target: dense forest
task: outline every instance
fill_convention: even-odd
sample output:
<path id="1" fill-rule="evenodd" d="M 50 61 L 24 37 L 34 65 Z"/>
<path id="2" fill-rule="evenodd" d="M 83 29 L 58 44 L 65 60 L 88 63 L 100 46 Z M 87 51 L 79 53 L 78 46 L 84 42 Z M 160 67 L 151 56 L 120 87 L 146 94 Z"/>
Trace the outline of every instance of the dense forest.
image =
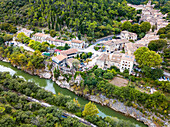
<path id="1" fill-rule="evenodd" d="M 115 1 L 117 0 L 58 0 L 60 1 L 54 0 L 16 0 L 10 1 L 12 0 L 2 0 L 0 6 L 0 21 L 5 22 L 12 23 L 16 25 L 29 25 L 29 29 L 30 28 L 34 27 L 32 26 L 47 27 L 50 29 L 61 30 L 65 25 L 72 30 L 91 37 L 99 37 L 114 33 L 118 33 L 120 30 L 120 21 L 124 19 L 132 19 L 132 20 L 136 18 L 136 13 L 135 9 L 128 6 L 126 1 L 121 0 Z"/>

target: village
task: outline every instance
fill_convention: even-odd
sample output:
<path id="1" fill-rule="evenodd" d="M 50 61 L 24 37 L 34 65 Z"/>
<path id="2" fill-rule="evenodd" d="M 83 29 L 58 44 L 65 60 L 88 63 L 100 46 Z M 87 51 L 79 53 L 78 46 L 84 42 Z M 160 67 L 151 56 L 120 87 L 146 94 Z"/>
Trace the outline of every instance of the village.
<path id="1" fill-rule="evenodd" d="M 137 10 L 141 10 L 141 14 L 137 14 L 140 18 L 138 23 L 128 19 L 119 21 L 121 25 L 119 33 L 99 38 L 88 42 L 87 36 L 79 37 L 78 33 L 74 32 L 69 33 L 68 30 L 55 31 L 56 32 L 54 36 L 45 28 L 40 29 L 40 31 L 36 31 L 30 30 L 21 26 L 17 27 L 17 33 L 13 35 L 12 41 L 4 41 L 6 47 L 10 47 L 9 50 L 3 51 L 4 54 L 0 56 L 0 60 L 4 62 L 8 62 L 18 69 L 26 72 L 31 75 L 36 75 L 41 78 L 50 79 L 62 88 L 66 88 L 74 93 L 78 96 L 81 96 L 91 101 L 102 105 L 103 106 L 107 106 L 116 111 L 123 113 L 128 116 L 135 118 L 138 120 L 151 127 L 155 127 L 157 125 L 153 121 L 161 121 L 160 124 L 167 126 L 169 121 L 168 118 L 163 116 L 160 112 L 154 113 L 152 108 L 150 111 L 149 103 L 146 107 L 137 103 L 136 99 L 128 101 L 124 98 L 120 100 L 121 95 L 120 94 L 131 88 L 137 92 L 133 94 L 137 96 L 138 91 L 141 95 L 152 97 L 152 95 L 157 97 L 157 92 L 160 91 L 167 92 L 166 88 L 168 87 L 170 75 L 169 71 L 162 68 L 162 66 L 165 62 L 162 55 L 164 49 L 151 51 L 160 56 L 159 66 L 153 66 L 144 65 L 142 70 L 139 65 L 140 65 L 136 58 L 135 52 L 139 49 L 143 47 L 147 48 L 150 51 L 148 44 L 152 41 L 161 40 L 158 31 L 162 28 L 169 26 L 169 22 L 166 20 L 167 14 L 163 14 L 154 8 L 155 5 L 148 1 L 147 5 L 135 5 L 129 4 L 127 5 L 134 8 Z M 145 32 L 141 31 L 138 33 L 129 29 L 123 29 L 122 27 L 124 22 L 130 22 L 131 26 L 135 24 L 139 27 L 144 21 L 150 24 L 149 30 Z M 147 77 L 142 71 L 145 69 L 151 76 L 156 69 L 161 70 L 161 76 L 153 77 Z M 24 66 L 17 64 L 15 57 L 20 54 L 22 60 L 27 59 Z M 19 51 L 11 57 L 8 57 L 11 47 Z M 167 36 L 164 38 L 166 42 L 165 47 L 169 49 L 169 39 Z M 33 58 L 34 56 L 36 63 L 42 65 L 36 67 L 31 63 Z M 162 112 L 169 115 L 166 110 L 162 110 Z M 12 58 L 16 61 L 12 63 Z M 145 35 L 140 36 L 141 32 Z M 154 101 L 155 98 L 150 99 Z M 68 36 L 66 38 L 66 32 Z M 161 111 L 161 108 L 157 109 Z"/>
<path id="2" fill-rule="evenodd" d="M 64 50 L 54 49 L 50 49 L 48 53 L 41 53 L 44 54 L 53 53 L 57 54 L 51 57 L 55 67 L 61 68 L 62 71 L 67 72 L 71 72 L 72 69 L 74 64 L 76 63 L 77 69 L 80 71 L 84 71 L 89 69 L 96 65 L 100 68 L 105 69 L 109 68 L 114 65 L 115 66 L 120 69 L 120 73 L 127 69 L 129 70 L 129 74 L 134 74 L 133 71 L 134 64 L 138 64 L 135 61 L 134 53 L 138 48 L 143 47 L 147 47 L 150 41 L 159 39 L 159 35 L 157 35 L 158 30 L 164 27 L 169 24 L 167 23 L 169 22 L 162 18 L 166 16 L 167 15 L 164 15 L 158 10 L 153 9 L 155 5 L 151 5 L 151 1 L 149 1 L 147 5 L 135 5 L 127 4 L 130 6 L 136 8 L 136 10 L 142 9 L 142 13 L 140 15 L 141 17 L 140 22 L 143 21 L 151 22 L 149 23 L 153 26 L 155 24 L 156 28 L 153 32 L 150 28 L 150 30 L 142 39 L 138 40 L 137 35 L 138 34 L 134 33 L 125 30 L 120 33 L 121 34 L 117 35 L 118 39 L 113 39 L 109 37 L 102 38 L 90 45 L 83 40 L 79 40 L 76 36 L 76 38 L 69 41 L 60 40 L 54 37 L 55 38 L 52 37 L 48 34 L 44 34 L 44 32 L 40 33 L 36 33 L 34 34 L 33 35 L 34 31 L 28 30 L 26 28 L 22 28 L 16 33 L 20 33 L 22 32 L 33 40 L 41 42 L 46 42 L 57 47 L 59 46 L 63 46 L 63 47 L 67 44 L 70 48 L 71 49 Z M 12 42 L 19 46 L 23 46 L 26 50 L 33 51 L 30 47 L 23 45 L 25 44 L 20 44 L 18 41 L 17 44 L 15 40 L 15 36 Z M 83 54 L 81 53 L 85 53 L 86 58 L 82 61 L 78 60 L 78 57 Z M 89 53 L 90 51 L 91 55 L 87 58 L 87 53 Z"/>

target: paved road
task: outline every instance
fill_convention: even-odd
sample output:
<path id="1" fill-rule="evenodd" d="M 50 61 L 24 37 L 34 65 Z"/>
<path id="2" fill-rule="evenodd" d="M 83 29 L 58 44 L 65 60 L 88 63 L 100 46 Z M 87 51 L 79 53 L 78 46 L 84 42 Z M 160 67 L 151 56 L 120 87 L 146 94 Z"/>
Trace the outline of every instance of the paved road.
<path id="1" fill-rule="evenodd" d="M 64 112 L 64 116 L 69 116 L 75 118 L 76 118 L 81 122 L 89 126 L 93 127 L 97 127 L 98 126 L 94 125 L 91 123 L 81 118 L 76 116 L 76 115 L 66 112 Z M 45 107 L 49 107 L 54 106 L 47 103 L 40 101 L 31 97 L 27 97 L 27 99 L 28 101 L 40 103 L 41 105 Z"/>
<path id="2" fill-rule="evenodd" d="M 33 49 L 29 47 L 24 44 L 20 43 L 21 42 L 12 41 L 14 44 L 14 46 L 23 47 L 25 50 L 33 52 L 36 50 L 33 50 Z"/>
<path id="3" fill-rule="evenodd" d="M 102 52 L 99 52 L 94 50 L 94 46 L 102 42 L 103 41 L 111 40 L 114 35 L 109 35 L 111 36 L 102 37 L 104 38 L 97 39 L 95 43 L 85 49 L 81 50 L 80 48 L 79 52 L 84 52 L 89 53 L 87 52 L 92 52 L 94 56 L 97 56 L 98 54 L 98 56 L 102 54 Z"/>

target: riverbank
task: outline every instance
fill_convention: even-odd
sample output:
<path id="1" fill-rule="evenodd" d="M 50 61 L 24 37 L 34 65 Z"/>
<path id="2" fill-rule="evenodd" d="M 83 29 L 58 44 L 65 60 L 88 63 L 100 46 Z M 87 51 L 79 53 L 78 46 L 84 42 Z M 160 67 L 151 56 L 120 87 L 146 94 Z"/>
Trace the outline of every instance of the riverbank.
<path id="1" fill-rule="evenodd" d="M 109 101 L 109 103 L 105 100 L 109 100 L 108 99 L 103 96 L 99 95 L 101 96 L 88 95 L 84 96 L 86 95 L 81 95 L 87 98 L 92 101 L 96 102 L 97 103 L 101 103 L 99 104 L 105 105 L 116 111 L 123 113 L 128 116 L 130 116 L 138 120 L 139 121 L 145 122 L 145 124 L 146 124 L 149 126 L 153 126 L 152 121 L 150 121 L 147 123 L 148 119 L 147 121 L 147 118 L 141 117 L 142 113 L 141 115 L 139 111 L 135 111 L 134 109 L 131 109 L 131 107 L 124 106 L 124 104 L 120 102 L 115 99 L 112 100 L 111 98 Z M 81 94 L 77 91 L 73 91 L 75 90 L 69 86 L 68 83 L 64 85 L 62 83 L 58 85 L 60 86 L 60 87 L 68 89 L 71 91 L 72 91 L 76 94 L 79 95 Z M 49 76 L 48 78 L 46 77 L 42 77 L 42 74 L 47 72 L 42 72 L 44 73 L 34 73 L 34 75 L 36 75 L 42 78 L 46 78 L 49 79 Z M 7 60 L 6 60 L 2 60 L 6 62 L 11 62 Z M 56 81 L 56 79 L 55 81 L 53 77 L 53 81 L 57 82 Z M 18 69 L 20 68 L 19 66 Z M 115 102 L 114 104 L 112 103 Z M 32 73 L 31 75 L 33 75 Z"/>

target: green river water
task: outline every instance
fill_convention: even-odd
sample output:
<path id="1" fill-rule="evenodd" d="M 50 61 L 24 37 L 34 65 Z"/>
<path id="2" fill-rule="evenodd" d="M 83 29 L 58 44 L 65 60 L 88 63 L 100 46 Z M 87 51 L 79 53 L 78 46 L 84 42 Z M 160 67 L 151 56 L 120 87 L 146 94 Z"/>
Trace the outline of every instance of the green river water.
<path id="1" fill-rule="evenodd" d="M 23 71 L 19 70 L 16 68 L 10 65 L 10 63 L 8 63 L 0 61 L 0 71 L 3 72 L 10 72 L 11 75 L 15 74 L 20 77 L 23 78 L 28 81 L 32 81 L 34 82 L 41 87 L 45 88 L 45 89 L 54 93 L 56 93 L 55 94 L 59 92 L 65 95 L 68 95 L 72 97 L 73 98 L 77 98 L 80 104 L 83 105 L 88 104 L 86 103 L 90 102 L 82 97 L 78 97 L 77 95 L 70 91 L 66 89 L 61 88 L 56 84 L 53 81 L 45 79 L 42 79 L 37 76 L 33 76 L 28 74 Z M 101 106 L 100 104 L 96 104 L 99 110 L 99 114 L 97 115 L 104 117 L 108 116 L 117 117 L 118 119 L 129 120 L 131 122 L 136 124 L 136 127 L 145 127 L 147 126 L 140 122 L 132 118 L 128 117 L 123 114 L 117 112 L 105 106 Z"/>

